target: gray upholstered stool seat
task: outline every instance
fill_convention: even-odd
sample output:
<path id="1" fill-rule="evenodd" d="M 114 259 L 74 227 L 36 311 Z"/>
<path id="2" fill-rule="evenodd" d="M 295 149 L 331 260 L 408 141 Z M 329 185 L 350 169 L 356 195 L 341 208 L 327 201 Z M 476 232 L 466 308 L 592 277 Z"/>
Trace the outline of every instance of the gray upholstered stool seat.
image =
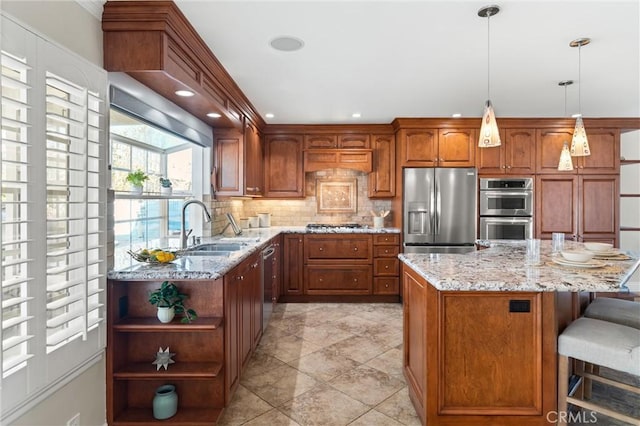
<path id="1" fill-rule="evenodd" d="M 588 318 L 598 319 L 624 325 L 638 329 L 640 329 L 640 302 L 604 297 L 598 297 L 588 305 L 585 311 L 584 316 Z"/>
<path id="2" fill-rule="evenodd" d="M 581 317 L 575 320 L 562 332 L 558 339 L 558 412 L 567 412 L 568 404 L 572 404 L 584 408 L 598 412 L 635 425 L 640 425 L 640 418 L 625 414 L 589 401 L 590 393 L 584 390 L 590 387 L 590 381 L 598 381 L 631 392 L 640 394 L 640 388 L 608 378 L 601 377 L 598 373 L 599 367 L 591 371 L 585 370 L 584 365 L 598 367 L 602 366 L 618 371 L 640 376 L 640 329 L 597 319 Z M 576 362 L 573 374 L 579 376 L 578 386 L 570 393 L 569 386 L 569 380 L 572 373 L 572 359 L 580 362 Z M 558 424 L 565 424 L 566 420 L 559 419 Z"/>

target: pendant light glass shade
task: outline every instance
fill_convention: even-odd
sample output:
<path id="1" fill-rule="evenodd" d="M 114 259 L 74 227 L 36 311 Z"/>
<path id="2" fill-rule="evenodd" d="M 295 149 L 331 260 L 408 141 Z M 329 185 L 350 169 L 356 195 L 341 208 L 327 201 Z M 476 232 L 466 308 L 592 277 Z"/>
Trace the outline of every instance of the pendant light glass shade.
<path id="1" fill-rule="evenodd" d="M 480 132 L 479 147 L 483 148 L 488 147 L 496 147 L 501 145 L 501 142 L 494 112 L 490 100 L 487 100 L 485 106 Z"/>
<path id="2" fill-rule="evenodd" d="M 478 16 L 487 18 L 487 99 L 484 110 L 480 132 L 478 146 L 482 148 L 496 147 L 501 145 L 499 133 L 494 111 L 490 99 L 490 18 L 499 12 L 500 8 L 496 5 L 492 5 L 481 8 L 478 12 Z"/>
<path id="3" fill-rule="evenodd" d="M 590 156 L 590 151 L 587 137 L 582 118 L 580 115 L 576 119 L 576 123 L 572 139 L 570 153 L 571 151 L 571 156 Z"/>
<path id="4" fill-rule="evenodd" d="M 567 142 L 564 142 L 563 148 L 561 153 L 559 162 L 558 167 L 558 171 L 569 171 L 573 170 L 572 160 L 569 148 Z"/>

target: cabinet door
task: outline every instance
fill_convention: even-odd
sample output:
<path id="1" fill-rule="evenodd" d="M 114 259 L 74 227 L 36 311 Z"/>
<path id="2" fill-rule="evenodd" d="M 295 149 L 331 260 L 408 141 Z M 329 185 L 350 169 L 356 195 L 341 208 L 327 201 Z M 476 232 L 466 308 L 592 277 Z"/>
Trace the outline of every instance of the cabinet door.
<path id="1" fill-rule="evenodd" d="M 373 153 L 373 170 L 369 175 L 369 185 L 368 192 L 369 198 L 389 198 L 395 196 L 395 163 L 396 159 L 395 154 L 395 139 L 394 135 L 372 135 Z"/>
<path id="2" fill-rule="evenodd" d="M 427 285 L 426 281 L 409 268 L 403 267 L 403 337 L 403 367 L 414 405 L 420 418 L 425 419 L 426 379 L 427 365 L 426 341 L 427 301 Z"/>
<path id="3" fill-rule="evenodd" d="M 232 395 L 239 384 L 240 373 L 239 342 L 240 319 L 239 315 L 240 297 L 239 289 L 240 287 L 240 272 L 237 267 L 224 276 L 225 298 L 224 320 L 225 336 L 225 405 L 229 403 Z"/>
<path id="4" fill-rule="evenodd" d="M 272 243 L 275 251 L 271 259 L 272 261 L 272 297 L 272 301 L 275 305 L 278 301 L 282 292 L 282 238 L 283 237 L 279 236 L 272 241 Z"/>
<path id="5" fill-rule="evenodd" d="M 244 369 L 250 358 L 253 344 L 252 324 L 253 314 L 253 295 L 254 291 L 250 266 L 244 261 L 239 286 L 239 316 L 240 320 L 239 335 L 239 356 L 240 372 Z"/>
<path id="6" fill-rule="evenodd" d="M 261 195 L 263 190 L 264 173 L 263 146 L 261 139 L 256 127 L 248 123 L 245 127 L 245 146 L 246 150 L 245 172 L 245 195 Z"/>
<path id="7" fill-rule="evenodd" d="M 338 136 L 338 148 L 347 149 L 370 149 L 370 138 L 369 134 L 343 134 Z"/>
<path id="8" fill-rule="evenodd" d="M 400 160 L 401 166 L 412 167 L 433 167 L 437 165 L 438 133 L 438 129 L 403 129 L 398 132 L 400 146 L 401 156 Z"/>
<path id="9" fill-rule="evenodd" d="M 304 136 L 304 149 L 319 148 L 337 148 L 338 144 L 338 139 L 337 135 L 324 135 L 320 134 L 318 135 L 308 134 Z"/>
<path id="10" fill-rule="evenodd" d="M 244 184 L 243 181 L 243 137 L 242 133 L 234 129 L 227 130 L 215 131 L 215 137 L 216 155 L 214 164 L 216 165 L 216 190 L 218 195 L 228 196 L 233 195 L 243 195 Z"/>
<path id="11" fill-rule="evenodd" d="M 618 129 L 587 129 L 587 136 L 591 153 L 591 156 L 580 157 L 580 161 L 578 164 L 579 173 L 584 174 L 619 174 L 620 170 L 620 134 Z"/>
<path id="12" fill-rule="evenodd" d="M 283 238 L 283 252 L 282 256 L 283 260 L 283 295 L 302 295 L 303 291 L 304 258 L 303 249 L 303 236 L 300 234 L 285 234 Z"/>
<path id="13" fill-rule="evenodd" d="M 619 227 L 619 177 L 614 175 L 588 175 L 579 177 L 579 196 L 580 202 L 579 225 L 579 229 L 578 233 L 580 241 L 605 241 L 617 243 L 617 234 Z"/>
<path id="14" fill-rule="evenodd" d="M 473 167 L 475 164 L 475 147 L 477 144 L 475 129 L 440 129 L 438 136 L 438 166 L 443 167 Z"/>
<path id="15" fill-rule="evenodd" d="M 506 148 L 505 131 L 500 129 L 500 135 L 502 143 L 499 147 L 490 147 L 482 148 L 475 144 L 476 154 L 476 164 L 479 174 L 504 174 L 506 171 L 506 163 L 505 154 Z"/>
<path id="16" fill-rule="evenodd" d="M 302 137 L 298 135 L 270 135 L 265 138 L 265 189 L 263 196 L 273 198 L 304 198 L 304 181 L 302 149 Z"/>
<path id="17" fill-rule="evenodd" d="M 550 239 L 553 232 L 560 232 L 565 233 L 567 239 L 576 239 L 578 228 L 578 177 L 574 175 L 553 175 L 545 176 L 536 176 L 535 200 L 536 210 L 535 214 L 536 228 L 536 238 Z"/>
<path id="18" fill-rule="evenodd" d="M 536 145 L 536 133 L 534 129 L 506 129 L 504 133 L 504 147 L 505 157 L 504 164 L 507 174 L 522 174 L 527 175 L 535 173 Z"/>
<path id="19" fill-rule="evenodd" d="M 536 167 L 537 173 L 547 173 L 558 174 L 557 170 L 561 152 L 565 141 L 570 147 L 573 131 L 572 129 L 537 129 L 537 136 L 536 159 Z M 573 157 L 574 165 L 574 171 L 568 172 L 563 172 L 563 174 L 573 174 L 577 173 L 576 162 L 576 157 Z"/>
<path id="20" fill-rule="evenodd" d="M 261 259 L 258 257 L 254 257 L 251 262 L 249 273 L 249 284 L 251 288 L 251 307 L 252 311 L 251 318 L 251 334 L 252 338 L 251 351 L 255 350 L 262 336 L 263 324 L 263 301 L 262 276 Z"/>

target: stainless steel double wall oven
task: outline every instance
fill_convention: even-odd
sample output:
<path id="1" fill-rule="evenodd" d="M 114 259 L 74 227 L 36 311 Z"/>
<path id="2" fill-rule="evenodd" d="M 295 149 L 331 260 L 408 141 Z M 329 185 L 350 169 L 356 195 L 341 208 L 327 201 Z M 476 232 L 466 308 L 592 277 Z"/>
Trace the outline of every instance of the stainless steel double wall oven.
<path id="1" fill-rule="evenodd" d="M 480 189 L 479 194 L 480 204 L 480 230 L 479 235 L 481 239 L 505 239 L 520 240 L 533 237 L 533 214 L 534 210 L 533 203 L 534 194 L 533 187 L 533 178 L 480 178 Z"/>

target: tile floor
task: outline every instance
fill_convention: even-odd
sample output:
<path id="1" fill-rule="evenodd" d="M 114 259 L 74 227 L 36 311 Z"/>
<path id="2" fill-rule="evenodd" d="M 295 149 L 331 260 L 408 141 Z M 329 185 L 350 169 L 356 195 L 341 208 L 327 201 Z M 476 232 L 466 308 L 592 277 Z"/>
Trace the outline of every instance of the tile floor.
<path id="1" fill-rule="evenodd" d="M 269 325 L 256 351 L 242 377 L 240 385 L 220 421 L 220 425 L 293 426 L 321 425 L 326 426 L 420 425 L 419 420 L 409 399 L 406 384 L 402 374 L 402 304 L 324 304 L 279 304 L 272 315 Z"/>

